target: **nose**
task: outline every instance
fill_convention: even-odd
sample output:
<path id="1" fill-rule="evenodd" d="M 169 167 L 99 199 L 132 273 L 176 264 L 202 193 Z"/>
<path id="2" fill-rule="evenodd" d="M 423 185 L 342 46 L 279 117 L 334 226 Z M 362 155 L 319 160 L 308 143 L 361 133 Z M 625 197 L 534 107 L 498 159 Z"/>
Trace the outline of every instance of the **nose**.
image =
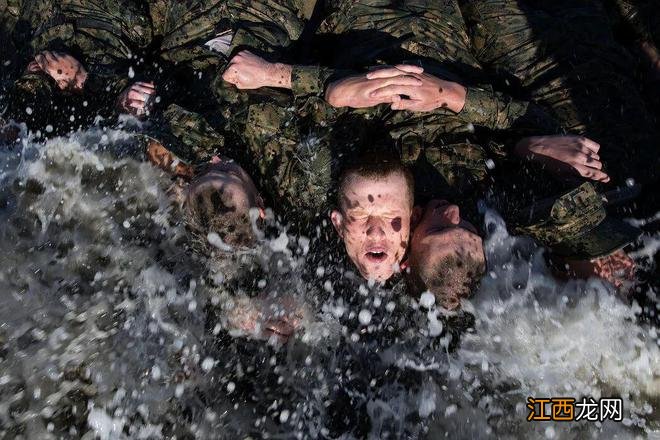
<path id="1" fill-rule="evenodd" d="M 378 217 L 369 217 L 367 222 L 367 226 L 366 235 L 373 238 L 381 238 L 385 236 L 384 220 Z"/>

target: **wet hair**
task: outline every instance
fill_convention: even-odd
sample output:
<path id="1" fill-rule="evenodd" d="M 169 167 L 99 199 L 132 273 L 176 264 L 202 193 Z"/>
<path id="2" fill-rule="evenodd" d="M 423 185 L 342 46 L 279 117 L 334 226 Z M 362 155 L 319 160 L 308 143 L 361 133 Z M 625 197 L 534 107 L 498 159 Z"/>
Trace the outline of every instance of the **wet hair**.
<path id="1" fill-rule="evenodd" d="M 254 246 L 256 239 L 250 219 L 249 212 L 237 210 L 235 206 L 228 206 L 224 200 L 220 191 L 212 186 L 208 186 L 196 192 L 186 203 L 185 215 L 186 225 L 192 236 L 193 247 L 199 252 L 208 255 L 219 250 L 213 244 L 209 243 L 208 235 L 215 232 L 224 242 L 233 248 L 242 248 Z"/>
<path id="2" fill-rule="evenodd" d="M 448 309 L 455 309 L 459 307 L 461 299 L 468 298 L 477 287 L 480 279 L 485 271 L 485 263 L 469 258 L 460 259 L 454 255 L 449 255 L 438 261 L 424 259 L 411 266 L 410 271 L 409 283 L 414 293 L 418 295 L 426 291 L 430 291 L 435 295 L 437 303 Z"/>
<path id="3" fill-rule="evenodd" d="M 383 153 L 369 153 L 360 156 L 355 160 L 347 164 L 341 171 L 337 184 L 337 206 L 343 210 L 344 206 L 345 192 L 346 185 L 353 176 L 357 176 L 369 179 L 383 179 L 393 174 L 401 174 L 405 180 L 410 202 L 410 207 L 414 206 L 414 179 L 412 173 L 401 161 L 398 157 L 393 154 Z"/>

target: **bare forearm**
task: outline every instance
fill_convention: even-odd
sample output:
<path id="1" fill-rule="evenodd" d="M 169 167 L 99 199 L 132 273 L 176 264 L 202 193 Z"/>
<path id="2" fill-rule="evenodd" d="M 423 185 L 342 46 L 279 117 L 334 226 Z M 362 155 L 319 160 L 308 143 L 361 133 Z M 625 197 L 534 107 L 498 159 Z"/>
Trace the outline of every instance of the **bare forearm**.
<path id="1" fill-rule="evenodd" d="M 273 63 L 271 66 L 270 71 L 268 76 L 270 85 L 268 86 L 288 89 L 290 90 L 292 86 L 291 83 L 291 79 L 293 66 L 287 64 L 279 63 Z"/>

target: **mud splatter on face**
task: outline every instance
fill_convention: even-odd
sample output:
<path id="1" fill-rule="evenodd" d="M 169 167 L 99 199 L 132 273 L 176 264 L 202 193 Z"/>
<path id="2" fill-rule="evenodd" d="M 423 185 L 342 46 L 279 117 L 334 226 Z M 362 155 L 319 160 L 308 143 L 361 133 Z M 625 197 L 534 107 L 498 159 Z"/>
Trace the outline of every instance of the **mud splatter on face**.
<path id="1" fill-rule="evenodd" d="M 401 231 L 402 227 L 402 221 L 401 217 L 396 217 L 396 218 L 392 220 L 391 225 L 394 231 L 397 232 Z"/>

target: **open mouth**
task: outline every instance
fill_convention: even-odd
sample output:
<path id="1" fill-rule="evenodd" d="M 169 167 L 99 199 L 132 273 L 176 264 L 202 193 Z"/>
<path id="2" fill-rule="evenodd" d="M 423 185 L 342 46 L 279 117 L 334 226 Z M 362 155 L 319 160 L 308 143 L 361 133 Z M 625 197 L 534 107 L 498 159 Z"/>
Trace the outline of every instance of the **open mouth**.
<path id="1" fill-rule="evenodd" d="M 365 255 L 368 261 L 372 262 L 377 263 L 384 261 L 387 257 L 387 253 L 385 251 L 377 250 L 373 250 L 372 251 L 368 251 Z"/>

